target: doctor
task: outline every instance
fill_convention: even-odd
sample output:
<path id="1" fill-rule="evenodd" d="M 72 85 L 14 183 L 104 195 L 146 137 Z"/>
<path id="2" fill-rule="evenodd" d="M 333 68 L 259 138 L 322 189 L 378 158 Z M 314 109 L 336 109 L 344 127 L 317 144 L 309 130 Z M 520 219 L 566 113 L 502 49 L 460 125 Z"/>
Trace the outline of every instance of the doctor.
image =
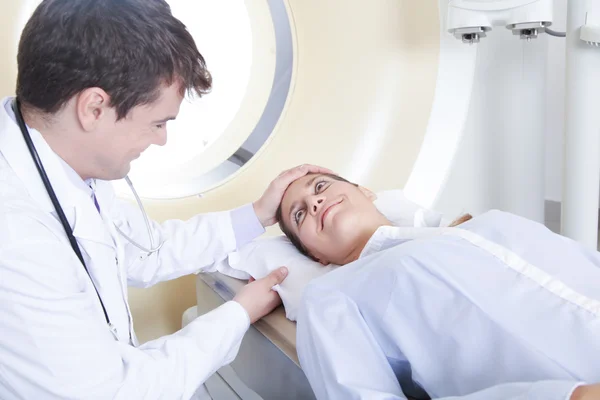
<path id="1" fill-rule="evenodd" d="M 211 77 L 194 42 L 184 25 L 173 17 L 164 0 L 46 0 L 41 3 L 23 30 L 18 52 L 17 100 L 5 99 L 0 103 L 0 399 L 169 399 L 190 398 L 202 383 L 220 367 L 232 361 L 250 324 L 271 311 L 281 301 L 271 287 L 285 279 L 285 267 L 245 287 L 233 300 L 198 318 L 180 332 L 138 346 L 127 297 L 127 284 L 144 287 L 195 272 L 212 270 L 215 261 L 261 234 L 265 227 L 274 223 L 276 209 L 288 184 L 310 171 L 322 170 L 309 165 L 287 171 L 275 179 L 259 200 L 236 210 L 197 216 L 186 222 L 174 221 L 146 226 L 139 209 L 117 201 L 108 181 L 125 177 L 133 160 L 152 144 L 166 144 L 166 122 L 176 117 L 186 90 L 204 94 L 211 88 Z M 34 153 L 25 142 L 28 136 L 61 207 L 54 205 L 34 160 Z M 148 234 L 162 243 L 159 251 L 142 251 L 131 242 L 148 243 Z M 25 125 L 19 127 L 21 114 Z"/>

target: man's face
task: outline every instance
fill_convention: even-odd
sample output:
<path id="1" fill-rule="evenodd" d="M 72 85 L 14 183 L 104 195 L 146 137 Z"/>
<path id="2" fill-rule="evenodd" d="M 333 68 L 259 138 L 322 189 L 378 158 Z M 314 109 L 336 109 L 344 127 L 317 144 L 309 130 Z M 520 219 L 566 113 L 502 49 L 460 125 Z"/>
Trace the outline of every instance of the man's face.
<path id="1" fill-rule="evenodd" d="M 106 180 L 120 179 L 127 175 L 130 170 L 131 162 L 136 159 L 152 144 L 163 146 L 167 140 L 167 121 L 173 119 L 177 116 L 183 97 L 178 84 L 174 84 L 168 87 L 161 87 L 158 99 L 152 103 L 134 107 L 127 116 L 118 121 L 115 108 L 109 108 L 105 109 L 106 115 L 102 119 L 94 135 L 94 139 L 90 145 L 94 147 L 89 153 L 96 155 L 94 162 L 96 169 L 95 177 Z"/>
<path id="2" fill-rule="evenodd" d="M 374 195 L 365 189 L 346 182 L 336 180 L 325 175 L 315 174 L 310 174 L 292 183 L 287 190 L 282 201 L 282 216 L 283 222 L 300 240 L 308 251 L 316 258 L 324 264 L 332 263 L 339 264 L 359 246 L 365 244 L 356 242 L 361 239 L 362 227 L 369 224 L 378 213 L 373 203 Z"/>

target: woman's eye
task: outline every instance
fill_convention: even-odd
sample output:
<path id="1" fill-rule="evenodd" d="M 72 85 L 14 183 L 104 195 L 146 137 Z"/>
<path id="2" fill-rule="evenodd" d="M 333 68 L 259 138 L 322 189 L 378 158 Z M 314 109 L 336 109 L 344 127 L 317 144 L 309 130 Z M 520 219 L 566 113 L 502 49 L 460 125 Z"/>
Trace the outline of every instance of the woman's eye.
<path id="1" fill-rule="evenodd" d="M 318 182 L 315 187 L 316 192 L 319 193 L 324 187 L 326 182 L 324 181 L 320 181 L 322 182 Z"/>
<path id="2" fill-rule="evenodd" d="M 165 124 L 158 124 L 154 126 L 158 129 L 160 129 L 164 128 Z"/>
<path id="3" fill-rule="evenodd" d="M 299 223 L 301 218 L 302 218 L 303 212 L 303 210 L 298 210 L 295 214 L 295 221 L 297 225 Z"/>

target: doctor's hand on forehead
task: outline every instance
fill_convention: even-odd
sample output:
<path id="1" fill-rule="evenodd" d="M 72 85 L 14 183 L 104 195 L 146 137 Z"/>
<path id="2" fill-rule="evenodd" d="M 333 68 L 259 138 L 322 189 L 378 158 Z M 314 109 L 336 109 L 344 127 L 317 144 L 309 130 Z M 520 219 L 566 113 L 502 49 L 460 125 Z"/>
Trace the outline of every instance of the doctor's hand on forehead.
<path id="1" fill-rule="evenodd" d="M 260 199 L 253 203 L 254 210 L 263 227 L 268 227 L 278 222 L 276 219 L 276 212 L 282 200 L 284 193 L 290 184 L 309 173 L 334 173 L 330 169 L 308 164 L 304 164 L 294 168 L 284 171 L 272 181 Z"/>

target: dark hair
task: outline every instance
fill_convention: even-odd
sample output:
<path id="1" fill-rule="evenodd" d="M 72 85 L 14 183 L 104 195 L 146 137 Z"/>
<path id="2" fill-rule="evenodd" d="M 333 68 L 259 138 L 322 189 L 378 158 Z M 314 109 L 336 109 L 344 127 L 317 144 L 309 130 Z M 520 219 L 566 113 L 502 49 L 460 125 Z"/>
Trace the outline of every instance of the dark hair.
<path id="1" fill-rule="evenodd" d="M 282 204 L 280 204 L 276 212 L 276 218 L 278 222 L 279 226 L 281 230 L 287 237 L 294 246 L 304 255 L 314 260 L 314 261 L 318 261 L 306 248 L 301 241 L 297 235 L 284 223 L 282 216 Z M 344 182 L 349 183 L 355 186 L 359 186 L 337 175 L 324 173 L 325 174 L 319 174 L 335 180 Z M 308 175 L 314 175 L 313 173 Z"/>
<path id="2" fill-rule="evenodd" d="M 18 72 L 16 93 L 24 107 L 52 114 L 56 112 L 71 98 L 87 88 L 98 87 L 107 92 L 119 119 L 124 118 L 134 106 L 152 103 L 158 98 L 160 85 L 180 81 L 182 94 L 193 90 L 200 96 L 210 91 L 212 79 L 204 60 L 184 24 L 173 16 L 169 5 L 163 0 L 44 0 L 37 8 L 27 23 L 21 36 L 18 52 Z"/>

